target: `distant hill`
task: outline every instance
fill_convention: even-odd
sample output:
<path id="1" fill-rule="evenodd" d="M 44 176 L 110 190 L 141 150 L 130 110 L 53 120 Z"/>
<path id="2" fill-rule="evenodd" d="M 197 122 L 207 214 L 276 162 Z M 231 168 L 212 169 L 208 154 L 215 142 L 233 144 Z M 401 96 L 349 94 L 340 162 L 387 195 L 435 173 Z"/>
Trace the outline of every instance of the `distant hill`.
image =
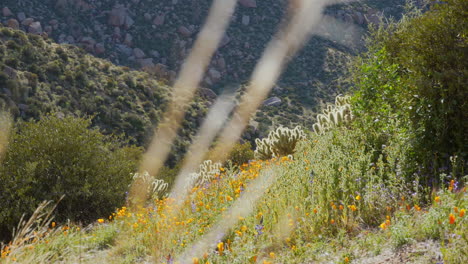
<path id="1" fill-rule="evenodd" d="M 158 77 L 170 80 L 174 78 L 196 37 L 207 16 L 212 0 L 130 0 L 122 1 L 100 0 L 4 0 L 0 20 L 6 25 L 33 33 L 46 35 L 59 43 L 67 43 L 83 47 L 86 51 L 96 56 L 109 59 L 113 63 L 130 67 L 151 69 Z M 289 126 L 300 124 L 306 127 L 311 127 L 313 121 L 313 114 L 323 102 L 329 102 L 338 94 L 346 91 L 349 85 L 345 78 L 347 70 L 346 65 L 349 58 L 361 50 L 362 46 L 359 35 L 353 35 L 353 30 L 366 30 L 369 23 L 379 23 L 378 16 L 391 17 L 400 17 L 406 0 L 367 0 L 357 2 L 330 6 L 325 13 L 331 18 L 322 24 L 321 34 L 312 38 L 291 62 L 270 96 L 272 100 L 259 110 L 254 123 L 262 133 L 268 131 L 269 126 L 281 124 Z M 228 86 L 245 85 L 263 50 L 276 31 L 289 2 L 285 0 L 243 0 L 239 2 L 226 34 L 210 65 L 202 85 L 217 92 Z"/>

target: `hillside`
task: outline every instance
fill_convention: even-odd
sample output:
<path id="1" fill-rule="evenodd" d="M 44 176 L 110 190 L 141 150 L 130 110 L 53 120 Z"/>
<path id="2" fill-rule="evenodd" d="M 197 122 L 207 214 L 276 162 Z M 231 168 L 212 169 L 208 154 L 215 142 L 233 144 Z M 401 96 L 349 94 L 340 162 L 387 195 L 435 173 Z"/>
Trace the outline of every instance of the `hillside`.
<path id="1" fill-rule="evenodd" d="M 207 15 L 211 0 L 130 0 L 117 2 L 108 0 L 54 0 L 44 1 L 22 0 L 4 0 L 2 23 L 29 32 L 45 35 L 59 43 L 66 43 L 82 47 L 91 54 L 107 59 L 116 64 L 136 69 L 145 68 L 160 78 L 172 81 L 191 48 L 197 35 Z M 322 23 L 319 35 L 314 36 L 291 62 L 270 95 L 270 100 L 259 110 L 254 122 L 262 135 L 266 135 L 270 127 L 274 127 L 280 124 L 287 126 L 300 125 L 310 127 L 313 123 L 313 113 L 318 111 L 321 104 L 331 101 L 337 94 L 345 92 L 349 87 L 349 82 L 344 78 L 347 72 L 346 65 L 351 57 L 363 49 L 360 31 L 366 32 L 369 23 L 379 23 L 378 16 L 400 18 L 403 11 L 404 0 L 381 1 L 368 0 L 330 6 L 325 13 L 330 18 Z M 239 2 L 229 27 L 219 49 L 213 58 L 203 82 L 202 86 L 218 93 L 227 87 L 245 85 L 266 45 L 276 31 L 288 5 L 288 0 L 244 0 Z"/>
<path id="2" fill-rule="evenodd" d="M 36 35 L 0 26 L 0 108 L 8 110 L 12 113 L 14 117 L 26 120 L 31 119 L 38 119 L 46 113 L 52 112 L 62 115 L 74 114 L 78 116 L 93 116 L 93 125 L 98 126 L 105 134 L 124 134 L 129 138 L 131 143 L 144 146 L 150 138 L 154 128 L 160 119 L 171 91 L 170 87 L 151 74 L 132 70 L 127 67 L 116 66 L 108 61 L 96 58 L 88 54 L 82 49 L 72 45 L 60 45 Z M 183 128 L 180 132 L 180 137 L 174 148 L 176 155 L 180 154 L 189 142 L 191 137 L 201 121 L 210 102 L 214 98 L 204 97 L 197 97 L 189 109 Z"/>
<path id="3" fill-rule="evenodd" d="M 351 59 L 347 81 L 351 86 L 347 94 L 337 96 L 311 117 L 312 125 L 270 129 L 264 138 L 255 136 L 254 152 L 248 143 L 231 147 L 229 139 L 237 140 L 236 130 L 243 125 L 242 110 L 233 114 L 221 136 L 212 136 L 226 121 L 219 116 L 210 120 L 184 161 L 172 169 L 157 170 L 145 165 L 137 168 L 142 159 L 161 164 L 163 148 L 172 129 L 161 133 L 161 145 L 141 155 L 141 148 L 128 145 L 118 137 L 104 136 L 99 130 L 90 128 L 90 119 L 57 113 L 48 116 L 40 112 L 40 121 L 17 122 L 11 130 L 8 116 L 0 115 L 0 142 L 0 193 L 0 199 L 6 206 L 0 207 L 0 263 L 163 263 L 167 264 L 254 263 L 270 264 L 291 263 L 436 263 L 453 264 L 468 263 L 468 174 L 468 122 L 467 82 L 468 78 L 468 0 L 446 0 L 429 3 L 423 10 L 414 5 L 398 20 L 390 20 L 370 29 L 363 51 Z M 18 107 L 17 116 L 28 114 L 14 100 L 28 100 L 29 91 L 35 92 L 34 80 L 48 80 L 39 86 L 49 98 L 55 98 L 49 83 L 89 82 L 92 76 L 103 75 L 77 66 L 73 71 L 83 73 L 70 79 L 60 71 L 73 66 L 76 59 L 93 70 L 93 65 L 105 73 L 104 61 L 83 55 L 77 48 L 49 43 L 40 37 L 0 27 L 0 43 L 4 50 L 2 80 L 10 107 Z M 131 92 L 146 94 L 138 88 L 140 84 L 159 85 L 165 95 L 171 92 L 148 74 L 110 65 L 116 74 L 102 77 L 106 84 L 124 76 L 120 81 Z M 43 66 L 38 72 L 26 71 L 31 64 L 25 62 L 31 53 L 39 60 L 42 53 L 55 60 L 41 59 Z M 209 105 L 209 90 L 203 89 L 193 107 Z M 260 1 L 240 0 L 244 7 L 256 8 Z M 274 67 L 268 67 L 262 78 L 276 76 Z M 257 94 L 251 93 L 253 98 L 244 98 L 249 111 Z M 39 53 L 30 52 L 29 41 L 34 43 Z M 284 77 L 300 78 L 300 74 L 286 72 Z M 304 11 L 311 11 L 312 5 L 303 5 Z M 339 5 L 331 8 L 346 8 L 354 5 Z M 59 66 L 63 57 L 71 61 Z M 262 85 L 251 85 L 252 89 L 263 89 Z M 134 0 L 135 6 L 147 2 Z M 148 79 L 132 80 L 141 75 Z M 173 6 L 184 2 L 172 0 Z M 96 95 L 104 97 L 97 88 Z M 302 17 L 309 12 L 299 12 Z M 130 21 L 126 15 L 123 23 Z M 84 86 L 88 90 L 95 86 Z"/>

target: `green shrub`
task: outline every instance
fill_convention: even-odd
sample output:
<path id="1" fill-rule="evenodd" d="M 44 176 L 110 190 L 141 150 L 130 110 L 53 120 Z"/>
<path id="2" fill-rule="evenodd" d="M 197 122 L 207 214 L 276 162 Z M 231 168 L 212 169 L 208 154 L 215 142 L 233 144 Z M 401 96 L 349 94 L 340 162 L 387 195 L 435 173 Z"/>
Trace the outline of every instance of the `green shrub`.
<path id="1" fill-rule="evenodd" d="M 378 157 L 374 163 L 374 153 L 366 148 L 363 134 L 357 130 L 350 130 L 343 128 L 337 128 L 319 136 L 315 135 L 310 142 L 305 142 L 309 145 L 305 150 L 305 157 L 310 164 L 310 175 L 311 187 L 309 199 L 312 203 L 313 208 L 317 208 L 316 218 L 313 222 L 313 229 L 318 232 L 326 227 L 334 231 L 338 227 L 343 227 L 349 230 L 353 230 L 356 224 L 360 225 L 377 226 L 388 213 L 387 208 L 394 206 L 402 196 L 408 196 L 409 190 L 405 187 L 405 183 L 400 174 L 398 166 L 400 153 L 405 146 L 396 143 L 385 147 L 383 154 Z M 336 223 L 328 225 L 332 219 Z M 415 192 L 415 197 L 419 194 Z"/>
<path id="2" fill-rule="evenodd" d="M 249 160 L 253 160 L 254 158 L 254 152 L 250 143 L 251 142 L 246 142 L 242 144 L 238 143 L 234 145 L 233 149 L 232 149 L 228 159 L 232 161 L 233 163 L 234 164 L 241 165 L 245 163 L 248 163 Z"/>
<path id="3" fill-rule="evenodd" d="M 91 124 L 91 119 L 69 117 L 60 118 L 50 115 L 39 121 L 21 123 L 12 134 L 10 140 L 0 172 L 0 200 L 9 207 L 0 207 L 0 236 L 6 239 L 23 213 L 30 214 L 42 200 L 57 200 L 65 194 L 65 198 L 59 203 L 56 212 L 58 221 L 70 220 L 86 222 L 101 216 L 106 216 L 124 203 L 125 195 L 132 178 L 131 173 L 135 171 L 141 150 L 137 148 L 124 146 L 117 138 L 103 135 L 97 130 L 88 129 Z"/>

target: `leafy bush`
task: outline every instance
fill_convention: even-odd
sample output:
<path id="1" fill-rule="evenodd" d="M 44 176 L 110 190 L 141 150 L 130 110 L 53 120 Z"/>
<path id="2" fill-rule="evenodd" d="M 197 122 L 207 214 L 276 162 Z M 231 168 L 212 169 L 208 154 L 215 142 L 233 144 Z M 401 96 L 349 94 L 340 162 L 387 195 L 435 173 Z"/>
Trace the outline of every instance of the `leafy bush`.
<path id="1" fill-rule="evenodd" d="M 58 221 L 68 219 L 87 222 L 101 216 L 107 215 L 125 202 L 125 193 L 132 179 L 131 173 L 135 171 L 141 150 L 135 147 L 124 146 L 116 137 L 104 136 L 97 130 L 87 129 L 92 124 L 90 119 L 70 117 L 59 118 L 48 114 L 41 121 L 20 123 L 12 135 L 0 171 L 0 200 L 9 207 L 0 207 L 0 234 L 2 238 L 6 238 L 23 213 L 30 214 L 42 200 L 58 200 L 61 196 L 66 195 L 58 206 L 56 211 Z"/>
<path id="2" fill-rule="evenodd" d="M 246 142 L 242 144 L 238 143 L 234 145 L 233 149 L 232 149 L 228 159 L 232 161 L 233 163 L 234 164 L 241 165 L 245 163 L 248 163 L 249 160 L 253 160 L 254 158 L 254 152 L 250 143 L 251 142 Z"/>
<path id="3" fill-rule="evenodd" d="M 338 128 L 319 136 L 314 136 L 305 150 L 306 162 L 310 162 L 310 175 L 311 187 L 309 200 L 317 211 L 313 229 L 317 232 L 324 228 L 323 224 L 332 221 L 333 225 L 324 224 L 332 230 L 342 227 L 350 231 L 354 229 L 356 224 L 375 226 L 389 213 L 388 209 L 396 204 L 402 196 L 408 196 L 410 190 L 406 187 L 398 166 L 400 153 L 405 146 L 396 143 L 385 147 L 383 154 L 378 157 L 376 162 L 374 162 L 373 152 L 367 150 L 364 141 L 364 136 L 359 131 Z M 417 199 L 418 193 L 414 191 L 413 199 Z"/>
<path id="4" fill-rule="evenodd" d="M 450 164 L 449 157 L 456 155 L 463 160 L 467 159 L 466 147 L 468 143 L 466 133 L 468 129 L 466 119 L 467 101 L 460 98 L 466 98 L 466 79 L 468 63 L 468 45 L 467 24 L 465 12 L 468 7 L 468 2 L 461 0 L 449 0 L 433 6 L 431 10 L 421 15 L 415 11 L 400 22 L 374 30 L 373 38 L 369 43 L 369 52 L 360 59 L 355 75 L 358 88 L 354 100 L 356 114 L 361 120 L 362 130 L 367 133 L 370 129 L 380 132 L 374 140 L 375 146 L 385 144 L 386 136 L 393 131 L 398 131 L 412 148 L 408 155 L 412 156 L 415 163 L 414 170 L 406 173 L 411 175 L 418 170 L 425 179 L 426 183 L 432 185 L 437 184 L 437 178 L 428 175 L 438 175 L 440 168 L 448 168 Z M 463 172 L 459 172 L 457 176 L 461 176 Z"/>

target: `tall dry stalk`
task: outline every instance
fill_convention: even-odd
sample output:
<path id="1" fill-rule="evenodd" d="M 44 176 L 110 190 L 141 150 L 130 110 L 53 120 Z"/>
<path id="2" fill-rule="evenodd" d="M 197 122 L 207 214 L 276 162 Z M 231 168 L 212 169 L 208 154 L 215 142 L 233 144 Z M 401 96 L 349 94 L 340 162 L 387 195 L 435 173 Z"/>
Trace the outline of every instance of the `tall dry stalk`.
<path id="1" fill-rule="evenodd" d="M 22 216 L 17 227 L 13 232 L 13 238 L 8 245 L 1 245 L 2 252 L 8 252 L 8 255 L 12 257 L 7 258 L 7 262 L 14 262 L 12 256 L 20 260 L 26 249 L 27 251 L 27 246 L 45 239 L 48 237 L 53 235 L 60 231 L 59 229 L 50 230 L 49 226 L 51 225 L 53 218 L 52 214 L 55 209 L 64 196 L 63 195 L 55 205 L 51 206 L 52 201 L 44 201 L 38 206 L 29 219 L 24 219 L 25 215 Z M 40 259 L 33 260 L 38 263 L 46 263 L 51 254 L 42 254 Z"/>

